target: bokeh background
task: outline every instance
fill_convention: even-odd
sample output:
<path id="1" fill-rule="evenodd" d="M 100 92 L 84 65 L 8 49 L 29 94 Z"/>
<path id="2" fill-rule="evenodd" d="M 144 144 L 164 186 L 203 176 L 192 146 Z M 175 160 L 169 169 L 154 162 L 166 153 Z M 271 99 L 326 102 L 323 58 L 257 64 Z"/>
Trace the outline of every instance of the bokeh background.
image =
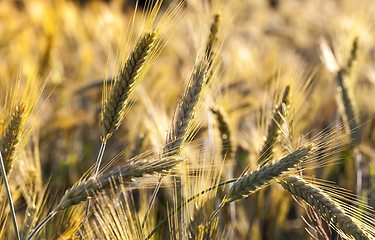
<path id="1" fill-rule="evenodd" d="M 182 88 L 186 83 L 198 53 L 209 31 L 213 14 L 221 14 L 220 40 L 222 44 L 219 53 L 221 63 L 216 78 L 212 99 L 226 114 L 232 132 L 230 142 L 233 149 L 233 158 L 229 164 L 230 174 L 223 171 L 223 179 L 240 176 L 247 166 L 256 167 L 267 126 L 272 119 L 272 110 L 281 97 L 284 87 L 290 83 L 293 92 L 291 114 L 295 111 L 294 120 L 294 141 L 304 134 L 308 138 L 328 129 L 335 129 L 344 119 L 338 103 L 340 88 L 323 50 L 330 50 L 339 67 L 344 67 L 350 56 L 354 40 L 358 38 L 358 50 L 350 80 L 350 86 L 358 111 L 360 138 L 356 139 L 361 156 L 362 184 L 361 196 L 371 206 L 375 206 L 374 190 L 375 182 L 374 95 L 375 91 L 374 4 L 372 0 L 300 0 L 252 0 L 234 1 L 218 4 L 214 1 L 187 0 L 184 8 L 185 12 L 180 25 L 141 83 L 134 98 L 134 104 L 120 128 L 109 141 L 104 160 L 108 161 L 122 151 L 119 162 L 124 162 L 148 149 L 161 147 L 165 140 L 165 134 L 171 122 Z M 101 142 L 99 125 L 103 82 L 111 79 L 116 73 L 116 60 L 129 34 L 128 29 L 134 13 L 135 2 L 123 0 L 93 1 L 41 0 L 2 0 L 0 4 L 0 100 L 4 101 L 10 84 L 18 78 L 23 79 L 34 74 L 36 79 L 47 80 L 47 84 L 38 104 L 41 114 L 33 131 L 38 140 L 43 181 L 49 183 L 50 192 L 59 197 L 79 179 L 95 162 Z M 310 237 L 304 229 L 306 225 L 300 216 L 305 214 L 305 210 L 296 205 L 290 195 L 278 186 L 272 186 L 266 194 L 261 194 L 257 205 L 251 231 L 249 227 L 254 211 L 256 198 L 252 197 L 236 202 L 236 224 L 231 224 L 227 218 L 218 225 L 235 234 L 236 239 L 286 239 L 306 239 Z M 346 189 L 356 192 L 356 170 L 352 148 L 348 148 L 337 155 L 338 164 L 310 172 L 312 176 L 331 181 Z M 198 144 L 207 144 L 213 137 L 215 146 L 220 150 L 220 137 L 215 116 L 208 112 L 194 141 Z M 215 166 L 220 166 L 225 158 L 218 149 L 214 157 Z M 142 29 L 136 20 L 132 40 L 133 44 Z M 162 205 L 157 221 L 165 216 L 167 206 Z M 141 16 L 145 3 L 140 1 L 136 16 Z M 167 8 L 171 1 L 164 1 L 161 10 L 161 15 Z M 18 208 L 23 210 L 24 204 L 21 198 L 18 202 Z M 208 133 L 213 125 L 215 132 L 211 137 Z M 301 88 L 307 83 L 307 91 Z M 165 237 L 161 232 L 160 239 Z"/>

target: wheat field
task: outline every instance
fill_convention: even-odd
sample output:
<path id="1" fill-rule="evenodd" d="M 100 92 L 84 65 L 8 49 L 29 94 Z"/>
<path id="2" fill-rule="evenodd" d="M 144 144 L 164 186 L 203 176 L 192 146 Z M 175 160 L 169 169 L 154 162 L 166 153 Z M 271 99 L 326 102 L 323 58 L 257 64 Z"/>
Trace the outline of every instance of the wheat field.
<path id="1" fill-rule="evenodd" d="M 139 239 L 185 239 L 192 240 L 215 239 L 375 239 L 375 108 L 373 102 L 375 91 L 375 3 L 370 0 L 321 0 L 307 1 L 285 0 L 148 0 L 144 1 L 112 0 L 2 0 L 0 4 L 0 165 L 0 239 Z"/>

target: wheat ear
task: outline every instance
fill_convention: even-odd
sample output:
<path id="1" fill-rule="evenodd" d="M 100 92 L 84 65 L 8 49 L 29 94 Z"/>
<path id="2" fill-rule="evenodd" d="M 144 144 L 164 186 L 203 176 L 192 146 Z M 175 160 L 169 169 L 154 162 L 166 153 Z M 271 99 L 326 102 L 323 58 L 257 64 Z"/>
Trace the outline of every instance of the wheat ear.
<path id="1" fill-rule="evenodd" d="M 208 66 L 206 62 L 201 62 L 196 65 L 193 74 L 183 98 L 179 106 L 173 123 L 167 135 L 166 145 L 164 146 L 162 154 L 163 157 L 168 157 L 177 155 L 181 150 L 188 139 L 194 131 L 193 126 L 193 122 L 194 118 L 197 113 L 197 109 L 199 106 L 199 102 L 202 101 L 202 95 L 205 88 L 206 82 L 206 77 Z M 143 229 L 147 220 L 150 211 L 157 194 L 160 188 L 162 180 L 161 176 L 155 188 L 148 208 L 145 214 L 144 218 L 142 222 L 142 229 Z"/>
<path id="2" fill-rule="evenodd" d="M 353 146 L 356 175 L 356 194 L 361 197 L 362 191 L 362 183 L 361 154 L 358 149 L 358 146 L 361 142 L 361 132 L 358 128 L 360 121 L 358 114 L 358 108 L 354 97 L 353 88 L 349 86 L 349 80 L 352 74 L 353 63 L 357 60 L 358 44 L 358 37 L 356 37 L 353 42 L 350 56 L 347 62 L 346 66 L 340 69 L 337 74 L 337 80 L 341 90 L 340 92 L 341 102 L 338 98 L 338 104 L 341 109 L 341 114 L 343 119 L 349 121 L 350 133 L 353 140 L 354 148 Z"/>
<path id="3" fill-rule="evenodd" d="M 289 85 L 285 87 L 285 88 L 283 96 L 280 102 L 276 107 L 273 113 L 273 116 L 271 122 L 268 127 L 267 135 L 265 139 L 265 142 L 262 149 L 259 154 L 260 156 L 258 162 L 262 165 L 266 164 L 266 159 L 272 159 L 273 151 L 273 147 L 277 140 L 280 131 L 280 127 L 282 123 L 283 118 L 287 114 L 286 112 L 289 107 L 290 101 L 290 87 Z"/>
<path id="4" fill-rule="evenodd" d="M 215 114 L 218 122 L 222 146 L 222 156 L 226 156 L 225 160 L 228 161 L 234 158 L 234 149 L 231 136 L 230 123 L 230 121 L 226 113 L 223 108 L 217 107 L 213 107 L 209 110 L 211 110 L 211 112 Z"/>
<path id="5" fill-rule="evenodd" d="M 267 164 L 267 162 L 272 160 L 273 158 L 274 146 L 277 140 L 280 133 L 280 129 L 284 118 L 287 114 L 287 112 L 290 106 L 290 85 L 286 85 L 283 96 L 279 104 L 274 107 L 273 114 L 271 121 L 268 126 L 267 135 L 264 139 L 265 141 L 261 150 L 259 156 L 258 162 L 260 166 Z M 254 206 L 254 211 L 250 221 L 250 226 L 248 232 L 249 234 L 251 231 L 253 222 L 255 215 L 256 208 L 258 204 L 259 196 L 260 192 L 257 192 L 257 194 Z"/>
<path id="6" fill-rule="evenodd" d="M 35 215 L 37 214 L 37 210 L 35 205 L 33 203 L 32 205 L 27 207 L 25 217 L 23 226 L 20 232 L 20 235 L 21 239 L 26 239 L 27 236 L 35 220 Z"/>
<path id="7" fill-rule="evenodd" d="M 132 52 L 123 69 L 115 79 L 110 92 L 109 97 L 105 100 L 101 116 L 101 129 L 103 140 L 104 143 L 112 134 L 112 133 L 118 129 L 126 113 L 126 107 L 129 102 L 128 99 L 141 79 L 140 78 L 143 69 L 149 57 L 157 37 L 157 31 L 153 31 L 145 34 L 140 39 L 137 45 Z"/>
<path id="8" fill-rule="evenodd" d="M 208 65 L 204 62 L 200 62 L 196 67 L 190 82 L 188 86 L 184 96 L 180 104 L 173 124 L 167 136 L 167 142 L 163 150 L 163 157 L 170 156 L 177 154 L 185 144 L 192 131 L 193 123 L 194 118 L 197 113 L 198 104 L 202 99 L 202 95 L 205 88 L 206 81 L 206 77 Z"/>
<path id="9" fill-rule="evenodd" d="M 3 156 L 4 163 L 7 176 L 12 172 L 18 146 L 21 139 L 21 136 L 25 119 L 26 104 L 22 102 L 17 106 L 15 107 L 10 121 L 6 129 L 5 134 L 3 141 L 1 152 Z"/>
<path id="10" fill-rule="evenodd" d="M 227 164 L 229 164 L 225 171 L 223 173 L 227 179 L 231 179 L 233 176 L 233 170 L 232 168 L 233 164 L 232 160 L 234 159 L 235 155 L 233 140 L 231 134 L 230 121 L 226 113 L 223 108 L 219 107 L 211 107 L 211 112 L 216 115 L 216 117 L 218 124 L 218 128 L 220 133 L 221 141 L 221 152 L 222 156 Z M 234 226 L 236 221 L 236 214 L 235 203 L 230 203 L 230 207 L 228 209 L 224 209 L 223 213 L 224 219 L 227 219 L 227 223 L 230 221 Z M 223 198 L 225 193 L 222 191 L 218 191 L 219 198 Z M 231 187 L 231 185 L 228 186 Z"/>
<path id="11" fill-rule="evenodd" d="M 6 129 L 2 147 L 0 154 L 0 165 L 1 173 L 2 177 L 0 181 L 0 187 L 4 183 L 7 195 L 9 205 L 11 212 L 12 219 L 16 237 L 17 240 L 21 239 L 20 238 L 19 231 L 17 223 L 16 218 L 13 201 L 8 182 L 7 177 L 11 174 L 16 156 L 17 149 L 22 135 L 23 127 L 25 120 L 26 112 L 26 104 L 22 102 L 17 106 L 15 107 L 13 112 L 12 117 Z"/>
<path id="12" fill-rule="evenodd" d="M 345 115 L 343 118 L 349 121 L 349 125 L 351 133 L 351 137 L 353 138 L 355 144 L 358 145 L 360 142 L 360 137 L 359 130 L 352 131 L 357 128 L 359 124 L 359 119 L 354 117 L 358 116 L 358 109 L 357 105 L 355 101 L 353 90 L 349 87 L 348 78 L 352 75 L 352 71 L 353 63 L 357 60 L 358 42 L 358 37 L 353 40 L 351 54 L 347 62 L 347 65 L 339 70 L 337 74 L 337 79 L 338 83 L 341 88 L 341 92 L 340 90 L 344 110 L 342 114 Z"/>
<path id="13" fill-rule="evenodd" d="M 256 192 L 268 185 L 271 180 L 282 175 L 286 172 L 295 167 L 299 163 L 305 160 L 311 152 L 313 145 L 308 145 L 304 147 L 301 147 L 290 153 L 288 155 L 276 162 L 267 164 L 254 171 L 245 173 L 243 176 L 238 179 L 236 183 L 233 184 L 228 193 L 222 202 L 223 204 L 245 198 L 251 194 Z"/>
<path id="14" fill-rule="evenodd" d="M 282 179 L 276 179 L 282 185 L 284 189 L 292 193 L 292 195 L 297 197 L 301 199 L 309 205 L 318 211 L 324 217 L 329 221 L 332 227 L 336 229 L 340 236 L 346 239 L 353 239 L 362 240 L 373 239 L 373 236 L 369 238 L 369 234 L 365 232 L 362 228 L 360 223 L 355 219 L 349 216 L 346 212 L 335 200 L 330 197 L 319 188 L 310 183 L 306 182 L 303 178 L 297 175 L 289 176 Z"/>
<path id="15" fill-rule="evenodd" d="M 216 41 L 217 28 L 211 27 L 211 36 L 213 32 L 213 37 L 210 37 L 206 47 L 205 58 L 200 60 L 196 65 L 184 95 L 178 106 L 177 114 L 175 115 L 173 123 L 167 135 L 166 144 L 163 149 L 162 154 L 163 157 L 172 156 L 179 154 L 181 150 L 186 143 L 194 134 L 194 119 L 198 113 L 199 103 L 202 102 L 203 97 L 202 96 L 208 85 L 209 85 L 207 77 L 208 71 L 210 74 L 210 82 L 213 77 L 212 68 L 214 61 L 212 57 L 212 51 L 213 45 Z M 148 209 L 142 222 L 142 229 L 143 229 L 152 206 L 161 185 L 162 178 L 161 176 L 154 190 Z M 218 22 L 219 18 L 217 16 L 216 21 Z"/>
<path id="16" fill-rule="evenodd" d="M 205 54 L 207 59 L 210 65 L 212 63 L 214 58 L 215 58 L 216 53 L 214 52 L 214 48 L 218 40 L 217 34 L 220 26 L 220 16 L 219 14 L 215 14 L 213 18 L 213 21 L 210 28 L 210 32 L 207 43 L 206 44 Z"/>
<path id="17" fill-rule="evenodd" d="M 204 228 L 205 217 L 204 208 L 195 204 L 194 207 L 193 216 L 190 217 L 190 220 L 188 228 L 188 239 L 191 240 L 195 240 L 202 239 L 204 231 L 203 232 Z"/>
<path id="18" fill-rule="evenodd" d="M 106 145 L 107 140 L 110 138 L 114 131 L 118 129 L 125 116 L 128 109 L 127 106 L 129 102 L 129 98 L 142 78 L 146 70 L 145 67 L 149 59 L 152 58 L 152 53 L 157 46 L 157 30 L 145 33 L 144 35 L 140 37 L 136 46 L 130 55 L 122 70 L 115 79 L 108 98 L 103 102 L 101 116 L 101 122 L 102 142 L 95 166 L 93 174 L 95 178 L 99 170 Z M 86 205 L 84 222 L 86 222 L 89 210 L 90 200 L 88 200 Z M 85 232 L 83 223 L 81 233 Z M 107 91 L 105 87 L 103 91 Z"/>
<path id="19" fill-rule="evenodd" d="M 266 186 L 270 184 L 271 180 L 275 178 L 280 177 L 292 169 L 298 164 L 305 160 L 311 152 L 313 148 L 312 144 L 297 149 L 275 163 L 269 163 L 251 172 L 247 172 L 234 183 L 231 187 L 227 195 L 223 199 L 221 203 L 215 210 L 211 215 L 208 220 L 206 226 L 217 214 L 224 206 L 225 204 L 248 197 L 250 195 L 260 190 Z"/>
<path id="20" fill-rule="evenodd" d="M 57 207 L 49 213 L 47 217 L 38 224 L 29 235 L 27 239 L 28 240 L 32 239 L 40 230 L 57 212 L 95 197 L 98 191 L 104 191 L 112 189 L 114 184 L 128 184 L 135 181 L 136 178 L 140 178 L 146 175 L 158 174 L 166 172 L 179 164 L 183 160 L 180 158 L 161 158 L 163 159 L 149 160 L 138 160 L 127 163 L 118 169 L 103 173 L 95 177 L 91 177 L 85 180 L 82 180 L 76 183 L 71 189 L 67 190 Z"/>
<path id="21" fill-rule="evenodd" d="M 94 196 L 95 192 L 99 190 L 106 190 L 111 188 L 112 184 L 117 183 L 122 183 L 126 184 L 134 181 L 134 178 L 138 178 L 142 177 L 147 174 L 151 174 L 167 172 L 170 169 L 179 164 L 183 160 L 174 158 L 167 158 L 169 159 L 147 160 L 139 160 L 130 162 L 126 164 L 120 168 L 109 172 L 98 175 L 96 178 L 92 177 L 86 180 L 80 181 L 67 191 L 60 201 L 59 208 L 64 209 L 70 206 L 75 205 L 90 198 Z"/>

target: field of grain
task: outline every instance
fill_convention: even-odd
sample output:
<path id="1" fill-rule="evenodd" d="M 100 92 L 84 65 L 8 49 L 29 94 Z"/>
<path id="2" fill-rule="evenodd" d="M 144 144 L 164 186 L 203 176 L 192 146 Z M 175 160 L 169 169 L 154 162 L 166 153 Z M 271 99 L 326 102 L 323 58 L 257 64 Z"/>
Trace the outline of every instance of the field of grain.
<path id="1" fill-rule="evenodd" d="M 2 0 L 0 4 L 0 114 L 0 239 L 156 239 L 247 239 L 375 239 L 375 107 L 373 100 L 375 93 L 375 3 L 371 0 L 245 0 L 241 1 L 207 0 L 151 0 L 144 2 L 121 0 L 100 1 L 36 0 Z"/>

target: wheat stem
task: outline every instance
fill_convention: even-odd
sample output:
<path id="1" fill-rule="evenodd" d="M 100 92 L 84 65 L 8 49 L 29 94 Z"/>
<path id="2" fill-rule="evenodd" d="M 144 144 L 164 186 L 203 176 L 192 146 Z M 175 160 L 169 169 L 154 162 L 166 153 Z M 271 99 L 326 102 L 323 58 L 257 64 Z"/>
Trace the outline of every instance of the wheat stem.
<path id="1" fill-rule="evenodd" d="M 96 178 L 100 168 L 101 163 L 105 149 L 106 145 L 106 142 L 102 142 L 100 149 L 95 166 L 95 168 L 93 173 L 93 177 L 94 179 Z M 83 235 L 83 234 L 85 231 L 85 226 L 84 226 L 86 221 L 88 217 L 89 210 L 90 204 L 90 199 L 86 202 L 85 213 L 82 226 L 81 229 L 82 235 L 81 233 L 80 239 L 82 239 Z"/>
<path id="2" fill-rule="evenodd" d="M 31 240 L 44 226 L 50 219 L 52 219 L 59 210 L 57 206 L 56 208 L 49 213 L 33 230 L 29 235 L 26 240 Z"/>
<path id="3" fill-rule="evenodd" d="M 4 165 L 3 158 L 1 152 L 0 153 L 0 165 L 2 177 L 6 190 L 8 201 L 11 213 L 13 224 L 14 229 L 16 237 L 17 240 L 21 239 L 20 238 L 18 227 L 16 219 L 16 216 L 13 203 L 11 194 L 7 178 L 6 170 Z"/>
<path id="4" fill-rule="evenodd" d="M 158 192 L 161 186 L 162 180 L 161 182 L 161 178 L 159 178 L 157 185 L 156 185 L 154 190 L 149 204 L 147 210 L 143 219 L 141 227 L 141 231 L 143 231 L 144 228 L 152 207 L 155 200 Z"/>

